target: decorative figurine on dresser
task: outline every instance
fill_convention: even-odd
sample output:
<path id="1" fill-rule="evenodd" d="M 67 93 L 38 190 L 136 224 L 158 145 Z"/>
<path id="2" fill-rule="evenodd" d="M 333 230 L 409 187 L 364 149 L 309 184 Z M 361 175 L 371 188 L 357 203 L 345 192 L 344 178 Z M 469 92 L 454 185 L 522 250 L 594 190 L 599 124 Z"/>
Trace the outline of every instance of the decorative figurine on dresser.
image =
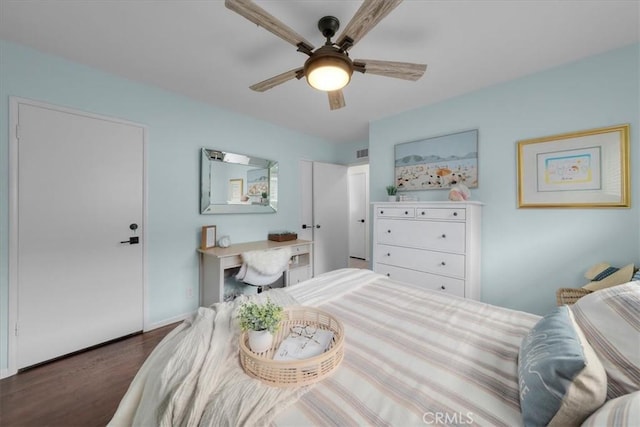
<path id="1" fill-rule="evenodd" d="M 480 262 L 481 202 L 438 202 L 374 203 L 374 219 L 373 270 L 396 280 L 423 285 L 429 289 L 438 290 L 458 296 L 480 300 Z"/>

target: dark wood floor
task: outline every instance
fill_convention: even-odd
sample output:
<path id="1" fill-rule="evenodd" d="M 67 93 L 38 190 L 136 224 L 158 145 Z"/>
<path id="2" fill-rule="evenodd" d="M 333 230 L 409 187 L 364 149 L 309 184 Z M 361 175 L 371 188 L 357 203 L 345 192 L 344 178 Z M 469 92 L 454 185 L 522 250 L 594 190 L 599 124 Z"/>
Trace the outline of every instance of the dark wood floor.
<path id="1" fill-rule="evenodd" d="M 31 369 L 0 381 L 0 426 L 14 426 L 105 426 L 111 418 L 134 376 L 144 361 L 160 340 L 176 326 L 176 324 L 160 328 Z"/>

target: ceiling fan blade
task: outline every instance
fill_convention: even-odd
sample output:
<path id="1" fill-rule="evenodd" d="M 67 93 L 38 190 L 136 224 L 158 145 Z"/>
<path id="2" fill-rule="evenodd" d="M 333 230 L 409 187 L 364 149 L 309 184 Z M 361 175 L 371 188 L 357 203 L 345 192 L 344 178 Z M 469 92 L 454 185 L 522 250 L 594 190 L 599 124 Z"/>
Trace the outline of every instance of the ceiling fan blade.
<path id="1" fill-rule="evenodd" d="M 286 82 L 294 78 L 301 78 L 303 75 L 303 68 L 298 68 L 296 69 L 290 70 L 268 79 L 250 86 L 250 90 L 251 89 L 258 92 L 263 92 L 276 86 Z"/>
<path id="2" fill-rule="evenodd" d="M 388 61 L 372 60 L 358 59 L 353 61 L 354 65 L 354 70 L 377 75 L 415 81 L 421 78 L 426 70 L 427 66 L 426 64 L 421 64 L 401 62 Z"/>
<path id="3" fill-rule="evenodd" d="M 253 2 L 252 0 L 225 0 L 225 6 L 229 9 L 237 13 L 257 25 L 262 27 L 272 33 L 289 43 L 299 48 L 303 47 L 304 51 L 312 51 L 315 47 L 303 37 L 285 24 Z"/>
<path id="4" fill-rule="evenodd" d="M 357 43 L 360 39 L 374 27 L 386 16 L 402 2 L 402 0 L 365 0 L 344 29 L 338 39 L 337 45 L 343 49 L 347 50 Z"/>
<path id="5" fill-rule="evenodd" d="M 335 110 L 346 106 L 345 102 L 344 97 L 342 90 L 337 90 L 335 91 L 329 91 L 328 94 L 330 109 L 331 110 Z"/>

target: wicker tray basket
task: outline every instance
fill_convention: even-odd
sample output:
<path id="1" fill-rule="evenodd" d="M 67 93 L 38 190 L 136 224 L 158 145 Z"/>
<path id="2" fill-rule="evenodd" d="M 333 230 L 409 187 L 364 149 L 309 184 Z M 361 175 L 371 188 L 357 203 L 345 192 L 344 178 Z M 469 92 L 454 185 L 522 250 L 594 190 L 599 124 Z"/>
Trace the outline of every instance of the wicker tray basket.
<path id="1" fill-rule="evenodd" d="M 272 347 L 267 351 L 260 353 L 255 353 L 250 350 L 248 342 L 248 334 L 245 332 L 241 334 L 239 346 L 240 360 L 245 372 L 250 376 L 261 380 L 270 385 L 280 387 L 297 386 L 314 383 L 324 378 L 333 372 L 339 365 L 343 358 L 344 329 L 342 323 L 329 313 L 309 307 L 289 307 L 284 309 L 283 318 L 280 328 L 274 336 Z M 317 356 L 308 359 L 291 361 L 275 361 L 273 357 L 282 341 L 289 335 L 291 327 L 304 325 L 333 331 L 334 335 L 327 351 Z"/>

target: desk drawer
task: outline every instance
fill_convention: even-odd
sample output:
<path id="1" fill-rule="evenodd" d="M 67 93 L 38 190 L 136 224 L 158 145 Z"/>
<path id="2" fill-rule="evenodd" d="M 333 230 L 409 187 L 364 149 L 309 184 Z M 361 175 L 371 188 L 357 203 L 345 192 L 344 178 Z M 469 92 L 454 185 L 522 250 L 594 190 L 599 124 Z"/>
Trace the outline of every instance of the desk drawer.
<path id="1" fill-rule="evenodd" d="M 233 255 L 235 256 L 230 256 L 222 258 L 221 259 L 221 263 L 222 269 L 224 269 L 241 266 L 242 264 L 242 260 L 241 255 Z"/>
<path id="2" fill-rule="evenodd" d="M 291 252 L 292 256 L 303 254 L 310 253 L 310 245 L 308 244 L 301 244 L 303 245 L 292 246 L 291 248 Z"/>
<path id="3" fill-rule="evenodd" d="M 385 245 L 376 245 L 376 251 L 375 262 L 398 267 L 408 268 L 414 270 L 433 273 L 446 276 L 464 278 L 465 264 L 465 259 L 464 255 L 453 254 L 449 253 L 423 250 L 401 247 Z"/>

